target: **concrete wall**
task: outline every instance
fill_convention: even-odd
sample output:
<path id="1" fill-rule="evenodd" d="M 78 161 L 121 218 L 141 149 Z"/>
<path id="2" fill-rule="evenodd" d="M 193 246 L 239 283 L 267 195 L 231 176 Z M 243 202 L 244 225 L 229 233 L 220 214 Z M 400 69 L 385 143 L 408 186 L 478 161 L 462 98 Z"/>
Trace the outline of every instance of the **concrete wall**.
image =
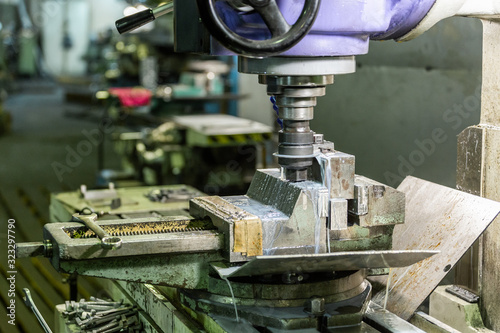
<path id="1" fill-rule="evenodd" d="M 258 121 L 271 126 L 275 120 L 274 113 L 272 106 L 266 91 L 266 86 L 259 84 L 257 75 L 245 74 L 239 74 L 239 86 L 240 94 L 246 95 L 248 97 L 240 101 L 238 107 L 240 117 Z"/>

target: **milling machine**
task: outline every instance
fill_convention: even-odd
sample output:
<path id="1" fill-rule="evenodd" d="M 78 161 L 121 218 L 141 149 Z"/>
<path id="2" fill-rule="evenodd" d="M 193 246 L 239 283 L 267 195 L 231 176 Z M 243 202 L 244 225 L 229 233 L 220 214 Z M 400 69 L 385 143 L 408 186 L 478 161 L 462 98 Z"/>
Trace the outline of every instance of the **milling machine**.
<path id="1" fill-rule="evenodd" d="M 304 332 L 420 332 L 417 328 L 370 301 L 373 287 L 365 278 L 368 268 L 372 274 L 385 273 L 390 269 L 418 264 L 389 274 L 395 280 L 389 293 L 378 297 L 378 305 L 390 302 L 412 304 L 396 314 L 406 320 L 500 211 L 499 204 L 408 177 L 398 190 L 356 174 L 354 156 L 341 152 L 310 129 L 317 97 L 324 95 L 326 85 L 333 83 L 335 75 L 355 72 L 354 56 L 367 53 L 369 40 L 405 40 L 418 35 L 443 18 L 457 14 L 488 17 L 499 11 L 495 1 L 463 1 L 431 0 L 409 1 L 381 0 L 370 1 L 270 0 L 178 0 L 117 22 L 118 30 L 127 31 L 175 8 L 176 47 L 179 52 L 196 52 L 215 55 L 238 54 L 240 72 L 256 74 L 274 100 L 283 121 L 277 156 L 281 169 L 258 170 L 246 195 L 227 197 L 201 197 L 190 200 L 189 218 L 154 218 L 95 222 L 97 215 L 75 216 L 75 223 L 48 224 L 45 228 L 45 244 L 33 244 L 18 248 L 20 256 L 44 253 L 59 271 L 170 287 L 161 291 L 172 305 L 165 330 L 248 332 L 278 332 L 293 330 Z M 445 203 L 437 202 L 433 196 L 443 194 L 484 208 L 465 218 L 464 207 L 451 200 Z M 445 217 L 460 227 L 451 237 L 436 225 Z M 429 275 L 424 285 L 415 287 L 413 270 Z M 199 327 L 179 322 L 180 311 Z M 173 228 L 182 232 L 160 233 Z M 115 243 L 105 243 L 111 237 Z M 160 231 L 149 235 L 151 229 Z"/>

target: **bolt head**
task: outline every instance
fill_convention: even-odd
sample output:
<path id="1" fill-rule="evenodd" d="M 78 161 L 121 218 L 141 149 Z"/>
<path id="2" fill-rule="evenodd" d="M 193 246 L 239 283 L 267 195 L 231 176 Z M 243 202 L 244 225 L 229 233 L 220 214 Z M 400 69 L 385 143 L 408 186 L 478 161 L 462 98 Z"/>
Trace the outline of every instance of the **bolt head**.
<path id="1" fill-rule="evenodd" d="M 323 134 L 316 133 L 313 135 L 314 141 L 314 143 L 317 144 L 323 144 L 324 142 L 324 136 Z"/>
<path id="2" fill-rule="evenodd" d="M 306 302 L 305 309 L 306 312 L 312 314 L 310 315 L 318 316 L 323 315 L 325 312 L 325 302 L 324 298 L 317 297 L 313 297 Z"/>

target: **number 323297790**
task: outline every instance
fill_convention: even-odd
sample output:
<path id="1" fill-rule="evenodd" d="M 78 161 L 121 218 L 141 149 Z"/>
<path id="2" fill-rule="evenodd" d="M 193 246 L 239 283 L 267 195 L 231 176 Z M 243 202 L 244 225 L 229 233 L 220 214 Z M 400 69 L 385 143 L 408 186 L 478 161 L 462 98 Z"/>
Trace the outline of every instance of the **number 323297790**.
<path id="1" fill-rule="evenodd" d="M 8 265 L 9 269 L 14 269 L 15 267 L 15 243 L 16 245 L 15 236 L 15 220 L 13 219 L 9 219 L 8 222 L 8 229 L 7 233 L 8 237 Z"/>

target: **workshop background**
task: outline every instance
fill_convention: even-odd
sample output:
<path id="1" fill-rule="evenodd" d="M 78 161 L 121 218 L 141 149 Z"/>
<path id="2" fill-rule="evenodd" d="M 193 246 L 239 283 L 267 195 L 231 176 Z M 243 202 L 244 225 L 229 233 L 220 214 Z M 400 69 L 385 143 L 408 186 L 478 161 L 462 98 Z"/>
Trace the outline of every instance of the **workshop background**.
<path id="1" fill-rule="evenodd" d="M 172 17 L 167 15 L 136 35 L 119 37 L 113 23 L 124 15 L 124 11 L 137 9 L 139 3 L 121 0 L 51 0 L 0 0 L 0 240 L 6 245 L 7 219 L 17 220 L 16 242 L 42 240 L 42 225 L 50 221 L 49 210 L 50 193 L 76 190 L 84 183 L 89 188 L 106 188 L 111 181 L 122 186 L 176 183 L 185 168 L 194 162 L 185 151 L 175 167 L 158 171 L 153 162 L 137 167 L 126 150 L 126 143 L 117 143 L 116 135 L 107 135 L 103 143 L 94 144 L 85 133 L 91 133 L 102 126 L 103 119 L 113 118 L 115 127 L 135 133 L 151 133 L 169 113 L 169 103 L 175 104 L 175 115 L 192 114 L 194 109 L 206 113 L 224 113 L 255 121 L 276 129 L 276 117 L 265 91 L 254 76 L 235 73 L 235 59 L 231 57 L 218 60 L 228 68 L 220 70 L 220 99 L 206 99 L 207 81 L 197 86 L 195 74 L 182 87 L 176 86 L 182 73 L 173 73 L 179 60 L 172 53 Z M 336 76 L 325 97 L 319 98 L 312 129 L 334 142 L 338 149 L 356 156 L 358 173 L 395 187 L 409 174 L 451 187 L 455 186 L 457 149 L 456 137 L 465 127 L 479 123 L 481 75 L 481 24 L 479 20 L 454 18 L 440 23 L 424 35 L 409 43 L 371 42 L 369 54 L 357 58 L 357 74 Z M 45 259 L 33 259 L 17 264 L 17 332 L 41 332 L 34 315 L 21 302 L 22 288 L 30 285 L 36 302 L 49 325 L 53 324 L 52 308 L 69 297 L 69 289 Z M 152 83 L 141 71 L 148 63 L 153 60 L 152 73 L 160 73 L 163 81 L 156 83 L 184 94 L 182 102 L 163 97 L 161 115 L 152 120 L 147 106 L 124 121 L 114 113 L 118 107 L 109 92 L 109 87 L 144 86 Z M 3 245 L 0 269 L 0 317 L 5 319 L 8 303 L 5 246 Z M 99 293 L 99 285 L 91 279 L 82 279 L 78 294 L 85 298 Z M 265 143 L 265 156 L 259 161 L 252 161 L 248 168 L 274 165 L 272 143 Z M 194 179 L 192 184 L 205 193 L 214 179 Z M 1 319 L 0 332 L 16 332 Z M 83 141 L 92 143 L 83 147 L 85 154 L 74 154 Z M 233 182 L 244 182 L 248 175 L 244 175 Z M 228 186 L 228 193 L 241 189 Z M 135 119 L 141 124 L 130 124 Z"/>

